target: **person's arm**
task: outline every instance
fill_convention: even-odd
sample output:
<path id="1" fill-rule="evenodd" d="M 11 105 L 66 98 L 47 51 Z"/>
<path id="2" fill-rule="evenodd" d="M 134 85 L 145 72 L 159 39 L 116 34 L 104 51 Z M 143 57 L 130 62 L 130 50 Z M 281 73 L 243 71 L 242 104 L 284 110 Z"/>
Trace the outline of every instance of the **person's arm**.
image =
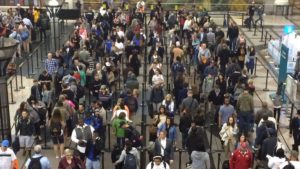
<path id="1" fill-rule="evenodd" d="M 117 165 L 117 164 L 122 162 L 122 160 L 123 162 L 126 156 L 126 154 L 125 150 L 123 150 L 119 158 L 114 164 Z"/>
<path id="2" fill-rule="evenodd" d="M 75 132 L 76 128 L 74 128 L 71 135 L 71 141 L 75 142 L 76 143 L 80 142 L 79 141 L 79 139 L 77 139 L 76 130 Z"/>
<path id="3" fill-rule="evenodd" d="M 229 161 L 230 169 L 234 169 L 235 167 L 235 161 L 236 159 L 235 154 L 234 152 Z"/>

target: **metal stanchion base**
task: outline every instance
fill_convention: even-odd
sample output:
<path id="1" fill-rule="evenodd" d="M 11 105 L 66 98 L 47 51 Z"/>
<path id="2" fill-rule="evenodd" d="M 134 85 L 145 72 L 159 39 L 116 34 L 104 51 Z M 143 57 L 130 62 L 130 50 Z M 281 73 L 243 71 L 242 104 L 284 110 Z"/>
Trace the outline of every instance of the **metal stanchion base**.
<path id="1" fill-rule="evenodd" d="M 16 104 L 16 102 L 14 101 L 12 102 L 8 103 L 10 104 Z"/>
<path id="2" fill-rule="evenodd" d="M 21 90 L 18 89 L 13 90 L 17 92 Z"/>
<path id="3" fill-rule="evenodd" d="M 36 73 L 31 73 L 30 76 L 36 75 Z"/>
<path id="4" fill-rule="evenodd" d="M 262 90 L 264 91 L 268 91 L 270 90 L 266 88 L 264 89 Z"/>
<path id="5" fill-rule="evenodd" d="M 25 89 L 25 87 L 24 86 L 20 86 L 19 89 Z"/>

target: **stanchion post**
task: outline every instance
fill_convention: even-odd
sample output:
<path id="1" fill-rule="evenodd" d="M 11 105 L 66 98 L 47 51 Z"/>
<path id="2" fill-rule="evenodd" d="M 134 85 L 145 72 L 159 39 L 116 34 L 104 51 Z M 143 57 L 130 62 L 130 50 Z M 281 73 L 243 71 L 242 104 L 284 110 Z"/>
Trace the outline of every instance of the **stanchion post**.
<path id="1" fill-rule="evenodd" d="M 265 39 L 264 44 L 266 48 L 267 45 L 267 39 L 268 31 L 266 31 L 265 35 Z"/>
<path id="2" fill-rule="evenodd" d="M 13 98 L 13 92 L 12 81 L 11 79 L 10 83 L 11 97 L 11 103 L 9 104 L 15 104 L 16 103 Z"/>
<path id="3" fill-rule="evenodd" d="M 291 110 L 290 119 L 290 123 L 292 122 L 293 114 L 295 105 L 294 107 L 294 103 L 292 103 Z"/>
<path id="4" fill-rule="evenodd" d="M 269 69 L 267 69 L 267 73 L 266 78 L 265 89 L 264 87 L 263 91 L 269 91 L 268 86 L 268 79 L 269 73 Z"/>
<path id="5" fill-rule="evenodd" d="M 261 38 L 260 42 L 263 42 L 263 38 L 264 26 L 262 26 L 261 34 Z"/>
<path id="6" fill-rule="evenodd" d="M 254 28 L 254 32 L 253 36 L 256 36 L 257 26 L 255 23 Z"/>
<path id="7" fill-rule="evenodd" d="M 221 158 L 219 157 L 221 157 L 221 153 L 218 153 L 218 160 L 217 169 L 220 169 L 220 162 Z"/>
<path id="8" fill-rule="evenodd" d="M 255 58 L 255 62 L 254 73 L 254 77 L 256 77 L 257 67 L 257 60 L 258 60 L 256 56 Z"/>
<path id="9" fill-rule="evenodd" d="M 242 26 L 244 26 L 244 13 L 242 13 Z M 251 24 L 251 23 L 250 22 L 250 24 Z"/>
<path id="10" fill-rule="evenodd" d="M 99 168 L 104 168 L 104 153 L 106 152 L 102 151 L 101 152 L 101 167 Z"/>
<path id="11" fill-rule="evenodd" d="M 111 151 L 111 130 L 110 132 L 111 124 L 109 123 L 107 123 L 108 127 L 108 150 Z"/>
<path id="12" fill-rule="evenodd" d="M 182 150 L 180 149 L 178 150 L 179 154 L 179 169 L 181 169 L 182 161 Z"/>
<path id="13" fill-rule="evenodd" d="M 167 53 L 167 51 L 166 52 L 166 67 L 167 65 L 166 71 L 166 75 L 167 89 L 167 90 L 169 93 L 170 89 L 168 85 L 169 83 L 169 59 Z M 167 44 L 164 46 L 166 46 L 166 50 L 167 48 Z"/>
<path id="14" fill-rule="evenodd" d="M 213 124 L 210 124 L 210 146 L 209 144 L 210 148 L 210 152 L 212 152 L 212 132 Z"/>
<path id="15" fill-rule="evenodd" d="M 17 73 L 16 71 L 15 78 L 15 86 L 16 86 L 14 91 L 18 92 L 19 91 L 20 91 L 18 87 L 18 78 Z"/>
<path id="16" fill-rule="evenodd" d="M 22 66 L 20 67 L 19 68 L 21 78 L 20 81 L 21 87 L 20 85 L 19 89 L 24 89 L 25 87 L 23 85 L 23 77 Z M 23 64 L 24 63 L 20 64 L 23 65 Z"/>
<path id="17" fill-rule="evenodd" d="M 27 78 L 30 78 L 30 65 L 29 60 L 30 54 L 27 58 Z"/>
<path id="18" fill-rule="evenodd" d="M 32 53 L 31 58 L 31 74 L 34 75 L 34 66 L 33 57 L 34 57 Z"/>
<path id="19" fill-rule="evenodd" d="M 36 59 L 37 65 L 37 69 L 39 69 L 39 55 L 37 50 L 36 53 Z"/>
<path id="20" fill-rule="evenodd" d="M 48 148 L 47 147 L 47 136 L 46 129 L 47 131 L 46 125 L 45 123 L 44 126 L 44 149 Z"/>

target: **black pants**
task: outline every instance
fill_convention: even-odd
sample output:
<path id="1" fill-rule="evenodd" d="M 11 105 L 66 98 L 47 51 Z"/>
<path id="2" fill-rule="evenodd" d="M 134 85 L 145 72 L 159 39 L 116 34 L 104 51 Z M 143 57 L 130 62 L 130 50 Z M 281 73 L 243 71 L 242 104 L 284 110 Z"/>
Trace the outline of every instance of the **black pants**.
<path id="1" fill-rule="evenodd" d="M 41 27 L 40 32 L 40 40 L 42 40 L 43 38 L 42 34 L 43 36 L 44 34 L 44 39 L 46 39 L 47 38 L 46 35 L 46 29 L 42 29 Z"/>
<path id="2" fill-rule="evenodd" d="M 277 121 L 278 122 L 279 122 L 280 116 L 281 108 L 274 108 L 274 117 Z M 277 114 L 277 119 L 276 117 Z"/>

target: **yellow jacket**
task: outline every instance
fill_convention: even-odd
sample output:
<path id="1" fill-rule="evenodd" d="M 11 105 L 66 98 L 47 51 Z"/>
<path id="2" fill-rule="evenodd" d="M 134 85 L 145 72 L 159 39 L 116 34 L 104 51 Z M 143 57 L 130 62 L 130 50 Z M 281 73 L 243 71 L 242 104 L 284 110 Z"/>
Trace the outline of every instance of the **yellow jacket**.
<path id="1" fill-rule="evenodd" d="M 37 23 L 39 19 L 40 15 L 40 12 L 37 10 L 33 10 L 34 23 Z"/>

